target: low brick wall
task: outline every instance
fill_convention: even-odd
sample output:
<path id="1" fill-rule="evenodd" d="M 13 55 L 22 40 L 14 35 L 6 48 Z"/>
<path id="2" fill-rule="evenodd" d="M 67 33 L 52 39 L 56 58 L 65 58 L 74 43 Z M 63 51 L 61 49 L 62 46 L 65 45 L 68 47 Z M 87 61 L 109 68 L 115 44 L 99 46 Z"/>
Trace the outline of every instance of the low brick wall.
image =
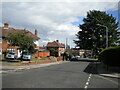
<path id="1" fill-rule="evenodd" d="M 60 55 L 58 58 L 57 56 L 57 61 L 62 61 L 63 59 L 62 55 L 61 57 Z"/>
<path id="2" fill-rule="evenodd" d="M 41 61 L 33 62 L 26 63 L 22 63 L 22 65 L 31 65 L 40 64 L 51 63 L 55 62 L 62 61 L 62 56 L 56 57 L 50 56 L 49 58 L 50 60 Z"/>
<path id="3" fill-rule="evenodd" d="M 36 62 L 32 62 L 26 63 L 22 63 L 22 65 L 32 65 L 39 64 L 52 63 L 57 61 L 54 60 L 50 60 L 52 61 L 48 61 Z"/>

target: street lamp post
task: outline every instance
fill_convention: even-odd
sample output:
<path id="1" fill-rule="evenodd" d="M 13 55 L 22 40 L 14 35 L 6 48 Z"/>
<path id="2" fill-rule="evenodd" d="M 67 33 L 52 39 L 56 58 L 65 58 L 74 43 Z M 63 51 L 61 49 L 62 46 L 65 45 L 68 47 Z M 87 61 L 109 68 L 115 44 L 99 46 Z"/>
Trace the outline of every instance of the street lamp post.
<path id="1" fill-rule="evenodd" d="M 108 48 L 108 27 L 100 24 L 96 24 L 98 25 L 106 28 L 106 48 Z"/>

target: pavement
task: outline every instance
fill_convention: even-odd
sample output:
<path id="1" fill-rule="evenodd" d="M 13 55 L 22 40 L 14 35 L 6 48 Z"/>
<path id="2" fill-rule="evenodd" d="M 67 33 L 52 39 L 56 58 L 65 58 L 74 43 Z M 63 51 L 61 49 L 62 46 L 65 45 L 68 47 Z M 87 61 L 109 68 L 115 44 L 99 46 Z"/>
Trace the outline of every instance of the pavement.
<path id="1" fill-rule="evenodd" d="M 49 62 L 51 61 L 47 62 L 49 61 L 43 61 L 45 62 L 41 61 L 43 62 L 38 62 L 38 64 L 35 62 L 30 62 L 32 63 L 26 62 L 24 62 L 23 65 L 13 66 L 2 66 L 1 64 L 0 69 L 0 73 L 5 73 L 3 72 L 11 71 L 22 70 L 35 68 L 44 67 L 48 66 L 53 65 L 59 64 L 67 62 L 67 61 L 62 62 L 64 61 L 53 61 Z"/>
<path id="2" fill-rule="evenodd" d="M 101 76 L 114 78 L 118 78 L 119 80 L 120 76 L 120 71 L 119 73 L 120 67 L 108 67 L 108 70 L 102 63 L 98 63 L 100 64 L 97 64 L 97 73 Z"/>

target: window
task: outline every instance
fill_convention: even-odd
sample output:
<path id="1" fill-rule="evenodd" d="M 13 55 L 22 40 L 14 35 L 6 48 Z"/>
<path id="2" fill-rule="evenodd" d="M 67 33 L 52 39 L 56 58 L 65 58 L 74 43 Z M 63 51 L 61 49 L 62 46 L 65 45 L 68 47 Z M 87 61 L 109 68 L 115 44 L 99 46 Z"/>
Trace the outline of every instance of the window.
<path id="1" fill-rule="evenodd" d="M 15 52 L 15 49 L 11 48 L 6 49 L 10 52 Z"/>
<path id="2" fill-rule="evenodd" d="M 11 42 L 11 40 L 7 41 L 8 44 L 12 43 Z"/>

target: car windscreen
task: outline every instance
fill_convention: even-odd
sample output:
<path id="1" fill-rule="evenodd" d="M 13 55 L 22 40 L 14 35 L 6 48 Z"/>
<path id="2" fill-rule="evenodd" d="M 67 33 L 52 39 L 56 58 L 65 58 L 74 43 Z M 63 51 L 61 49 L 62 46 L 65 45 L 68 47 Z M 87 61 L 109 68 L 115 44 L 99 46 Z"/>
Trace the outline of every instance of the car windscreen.
<path id="1" fill-rule="evenodd" d="M 8 53 L 14 55 L 16 54 L 14 53 Z"/>

